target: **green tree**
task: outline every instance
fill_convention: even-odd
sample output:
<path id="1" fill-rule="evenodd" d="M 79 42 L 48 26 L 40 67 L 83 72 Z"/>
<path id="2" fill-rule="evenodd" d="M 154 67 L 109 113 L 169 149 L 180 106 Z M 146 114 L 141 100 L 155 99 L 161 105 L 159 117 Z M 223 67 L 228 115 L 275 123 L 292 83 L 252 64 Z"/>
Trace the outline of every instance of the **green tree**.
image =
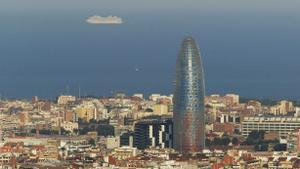
<path id="1" fill-rule="evenodd" d="M 114 136 L 114 126 L 110 125 L 98 125 L 97 130 L 98 135 L 101 136 Z"/>
<path id="2" fill-rule="evenodd" d="M 265 132 L 263 131 L 251 131 L 248 136 L 246 140 L 246 144 L 251 145 L 253 145 L 258 144 L 263 142 Z"/>
<path id="3" fill-rule="evenodd" d="M 80 135 L 84 135 L 88 133 L 90 130 L 88 127 L 83 127 L 85 128 L 79 129 L 79 133 Z"/>
<path id="4" fill-rule="evenodd" d="M 102 119 L 104 120 L 100 120 L 99 119 L 98 124 L 107 124 L 108 126 L 109 122 L 109 119 Z"/>
<path id="5" fill-rule="evenodd" d="M 230 141 L 229 137 L 225 136 L 227 137 L 222 137 L 221 141 L 222 145 L 226 146 L 229 145 Z"/>
<path id="6" fill-rule="evenodd" d="M 87 123 L 84 119 L 80 118 L 78 118 L 78 122 L 79 126 L 81 124 L 87 124 Z"/>
<path id="7" fill-rule="evenodd" d="M 230 142 L 230 141 L 229 137 L 223 137 L 221 138 L 217 137 L 216 139 L 215 137 L 211 143 L 211 145 L 216 146 L 227 146 Z"/>
<path id="8" fill-rule="evenodd" d="M 285 144 L 276 144 L 273 148 L 274 151 L 286 151 L 287 149 L 287 145 Z"/>
<path id="9" fill-rule="evenodd" d="M 96 144 L 95 140 L 91 138 L 91 139 L 88 140 L 88 143 L 91 145 L 95 146 Z"/>
<path id="10" fill-rule="evenodd" d="M 263 144 L 259 144 L 255 145 L 255 151 L 268 151 L 268 149 L 269 145 L 266 143 L 261 143 Z"/>
<path id="11" fill-rule="evenodd" d="M 209 146 L 207 147 L 211 146 L 212 142 L 210 139 L 205 139 L 205 146 Z"/>
<path id="12" fill-rule="evenodd" d="M 231 142 L 232 142 L 233 145 L 238 145 L 239 143 L 239 142 L 238 138 L 234 137 L 233 137 Z"/>
<path id="13" fill-rule="evenodd" d="M 96 124 L 97 122 L 97 120 L 96 119 L 92 119 L 88 122 L 91 123 Z"/>
<path id="14" fill-rule="evenodd" d="M 74 129 L 73 132 L 74 133 L 77 135 L 79 133 L 79 129 Z"/>

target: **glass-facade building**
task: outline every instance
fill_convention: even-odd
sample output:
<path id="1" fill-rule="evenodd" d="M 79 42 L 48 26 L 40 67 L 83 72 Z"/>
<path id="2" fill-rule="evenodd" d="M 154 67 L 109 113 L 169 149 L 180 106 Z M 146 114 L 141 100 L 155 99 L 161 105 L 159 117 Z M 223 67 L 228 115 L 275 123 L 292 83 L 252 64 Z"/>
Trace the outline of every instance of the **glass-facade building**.
<path id="1" fill-rule="evenodd" d="M 195 41 L 192 37 L 186 37 L 183 41 L 177 60 L 176 71 L 176 78 L 174 94 L 174 110 L 173 119 L 174 123 L 173 127 L 174 137 L 173 139 L 174 143 L 174 148 L 178 151 L 184 153 L 189 153 L 198 152 L 202 151 L 205 145 L 205 121 L 204 98 L 205 93 L 204 76 L 203 68 L 202 66 L 200 53 L 197 45 Z"/>
<path id="2" fill-rule="evenodd" d="M 145 119 L 135 123 L 134 130 L 134 147 L 136 147 L 139 149 L 144 149 L 152 147 L 166 148 L 170 148 L 174 146 L 172 141 L 173 135 L 172 136 L 173 124 L 172 119 Z"/>

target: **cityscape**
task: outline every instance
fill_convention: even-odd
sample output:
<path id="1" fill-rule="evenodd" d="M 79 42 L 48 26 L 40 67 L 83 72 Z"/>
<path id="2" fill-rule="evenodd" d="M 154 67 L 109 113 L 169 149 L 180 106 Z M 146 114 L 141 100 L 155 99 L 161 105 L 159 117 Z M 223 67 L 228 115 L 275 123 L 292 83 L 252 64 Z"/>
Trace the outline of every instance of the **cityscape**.
<path id="1" fill-rule="evenodd" d="M 243 99 L 237 94 L 227 94 L 223 96 L 218 94 L 205 96 L 204 75 L 204 69 L 201 60 L 201 55 L 196 40 L 191 37 L 187 37 L 183 40 L 177 60 L 176 69 L 176 80 L 174 86 L 174 94 L 166 95 L 155 93 L 147 97 L 142 93 L 137 93 L 129 96 L 122 92 L 116 92 L 114 96 L 106 97 L 86 97 L 67 95 L 59 95 L 56 100 L 41 99 L 35 95 L 31 100 L 5 99 L 0 100 L 0 165 L 2 169 L 57 168 L 159 168 L 165 169 L 190 168 L 212 169 L 229 168 L 300 168 L 300 158 L 298 153 L 300 149 L 300 104 L 286 100 L 274 101 Z"/>
<path id="2" fill-rule="evenodd" d="M 300 108 L 299 77 L 300 1 L 288 0 L 254 0 L 250 1 L 228 0 L 224 1 L 206 0 L 167 1 L 113 0 L 108 1 L 96 0 L 91 1 L 69 0 L 62 1 L 10 0 L 0 3 L 0 169 L 300 169 Z"/>

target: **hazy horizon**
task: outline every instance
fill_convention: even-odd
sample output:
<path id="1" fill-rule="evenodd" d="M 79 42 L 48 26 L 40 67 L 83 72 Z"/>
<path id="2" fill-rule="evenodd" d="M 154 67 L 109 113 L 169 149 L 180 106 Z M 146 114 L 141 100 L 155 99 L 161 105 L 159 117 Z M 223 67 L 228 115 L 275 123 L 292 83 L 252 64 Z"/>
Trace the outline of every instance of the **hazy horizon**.
<path id="1" fill-rule="evenodd" d="M 197 40 L 202 55 L 205 77 L 207 94 L 221 93 L 236 93 L 248 98 L 283 98 L 300 100 L 300 94 L 298 90 L 300 83 L 298 76 L 300 72 L 300 50 L 299 46 L 300 38 L 300 1 L 294 0 L 264 0 L 242 1 L 234 0 L 222 1 L 210 0 L 196 1 L 192 0 L 184 1 L 163 1 L 115 0 L 109 1 L 95 0 L 83 1 L 77 0 L 53 1 L 23 0 L 2 0 L 0 4 L 0 96 L 11 98 L 29 98 L 36 95 L 42 97 L 52 98 L 67 91 L 68 87 L 71 94 L 76 94 L 80 85 L 82 95 L 110 95 L 112 91 L 122 91 L 129 94 L 136 93 L 156 93 L 171 94 L 173 89 L 172 82 L 175 77 L 175 62 L 181 42 L 185 36 L 192 36 Z M 103 16 L 114 15 L 121 17 L 125 22 L 120 25 L 91 25 L 86 23 L 86 19 L 94 14 Z"/>

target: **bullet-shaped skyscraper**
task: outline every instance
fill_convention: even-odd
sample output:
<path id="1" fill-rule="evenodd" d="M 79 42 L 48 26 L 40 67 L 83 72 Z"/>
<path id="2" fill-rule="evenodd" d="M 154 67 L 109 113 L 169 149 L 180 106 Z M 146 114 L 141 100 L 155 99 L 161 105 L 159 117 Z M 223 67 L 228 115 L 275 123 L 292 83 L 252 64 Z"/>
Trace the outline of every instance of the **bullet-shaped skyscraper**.
<path id="1" fill-rule="evenodd" d="M 174 111 L 173 115 L 174 127 L 174 135 L 173 139 L 174 143 L 174 148 L 178 151 L 184 153 L 188 153 L 199 152 L 204 149 L 205 143 L 205 122 L 204 99 L 205 91 L 204 78 L 204 74 L 201 59 L 200 53 L 197 45 L 195 41 L 192 37 L 186 37 L 183 41 L 177 60 L 176 71 L 176 78 L 174 94 Z"/>

